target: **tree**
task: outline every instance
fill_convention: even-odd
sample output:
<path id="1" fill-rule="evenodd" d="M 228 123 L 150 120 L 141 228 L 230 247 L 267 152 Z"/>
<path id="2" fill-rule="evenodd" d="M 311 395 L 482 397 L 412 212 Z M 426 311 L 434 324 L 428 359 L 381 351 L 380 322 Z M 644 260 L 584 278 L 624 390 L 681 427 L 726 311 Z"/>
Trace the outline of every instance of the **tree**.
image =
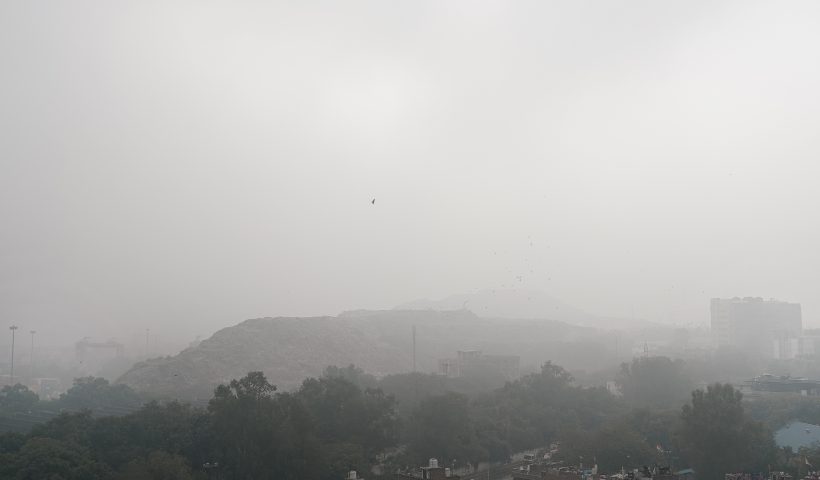
<path id="1" fill-rule="evenodd" d="M 63 413 L 44 424 L 35 426 L 31 432 L 31 436 L 36 437 L 45 437 L 73 443 L 79 445 L 90 446 L 89 434 L 94 427 L 94 421 L 90 411 L 86 410 L 77 413 Z"/>
<path id="2" fill-rule="evenodd" d="M 25 386 L 19 383 L 12 386 L 6 385 L 0 391 L 0 413 L 5 414 L 23 412 L 30 412 L 39 400 L 38 395 L 31 391 Z"/>
<path id="3" fill-rule="evenodd" d="M 480 431 L 483 444 L 487 450 L 500 452 L 506 442 L 512 451 L 519 451 L 544 445 L 557 439 L 561 433 L 581 428 L 588 430 L 600 427 L 606 418 L 618 412 L 618 404 L 604 388 L 581 388 L 572 384 L 573 377 L 560 366 L 548 362 L 543 365 L 540 373 L 528 375 L 476 400 L 475 405 L 475 417 L 489 419 L 495 425 L 491 427 L 483 423 Z"/>
<path id="4" fill-rule="evenodd" d="M 40 480 L 44 479 L 63 480 L 110 479 L 113 473 L 107 466 L 96 462 L 89 451 L 71 442 L 66 442 L 50 438 L 35 437 L 28 440 L 18 453 L 12 457 L 0 467 L 0 477 L 16 480 Z"/>
<path id="5" fill-rule="evenodd" d="M 352 383 L 361 389 L 364 390 L 371 388 L 376 388 L 378 385 L 378 381 L 375 376 L 365 373 L 364 370 L 351 364 L 346 367 L 329 366 L 323 371 L 322 378 L 342 378 Z"/>
<path id="6" fill-rule="evenodd" d="M 218 387 L 208 407 L 211 417 L 211 436 L 215 453 L 222 465 L 231 473 L 230 477 L 238 480 L 275 478 L 280 479 L 317 478 L 316 470 L 320 468 L 320 450 L 313 436 L 315 428 L 309 413 L 294 396 L 287 394 L 275 394 L 276 387 L 269 383 L 262 372 L 250 372 L 247 376 Z"/>
<path id="7" fill-rule="evenodd" d="M 624 363 L 621 367 L 621 373 L 617 381 L 626 402 L 633 405 L 643 407 L 677 407 L 686 401 L 688 395 L 692 388 L 692 382 L 685 372 L 683 360 L 672 360 L 666 356 L 634 358 L 631 364 Z"/>
<path id="8" fill-rule="evenodd" d="M 189 480 L 193 479 L 191 468 L 185 458 L 178 455 L 171 454 L 161 451 L 153 451 L 147 457 L 133 460 L 126 466 L 123 472 L 116 477 L 117 480 Z"/>
<path id="9" fill-rule="evenodd" d="M 0 454 L 16 453 L 25 444 L 27 439 L 25 435 L 17 432 L 8 432 L 0 435 Z"/>
<path id="10" fill-rule="evenodd" d="M 625 417 L 624 421 L 626 429 L 636 432 L 646 441 L 649 446 L 656 448 L 660 446 L 662 450 L 667 451 L 671 449 L 673 444 L 672 432 L 676 430 L 680 421 L 679 412 L 673 410 L 661 411 L 655 411 L 647 408 L 633 410 Z"/>
<path id="11" fill-rule="evenodd" d="M 93 377 L 76 378 L 74 384 L 70 389 L 61 395 L 57 403 L 61 409 L 76 411 L 87 409 L 98 415 L 123 415 L 134 411 L 143 403 L 139 395 L 126 385 L 121 384 L 111 385 L 105 378 Z"/>
<path id="12" fill-rule="evenodd" d="M 438 458 L 445 462 L 455 459 L 465 462 L 477 463 L 487 459 L 488 452 L 480 446 L 475 434 L 469 412 L 469 405 L 468 398 L 462 395 L 454 393 L 448 393 L 443 395 L 430 397 L 421 402 L 411 417 L 409 436 L 409 447 L 415 461 L 419 463 L 429 458 Z"/>
<path id="13" fill-rule="evenodd" d="M 745 471 L 750 472 L 763 471 L 774 459 L 776 449 L 772 433 L 761 424 L 746 417 L 742 404 L 742 394 L 728 384 L 714 384 L 707 387 L 706 391 L 698 389 L 692 393 L 691 404 L 684 405 L 681 412 L 681 422 L 676 435 L 676 440 L 684 455 L 691 463 L 700 478 L 708 480 L 722 478 L 725 473 Z"/>
<path id="14" fill-rule="evenodd" d="M 602 472 L 615 472 L 624 467 L 628 468 L 639 465 L 650 465 L 663 461 L 656 450 L 645 441 L 638 432 L 621 423 L 613 423 L 594 431 L 576 430 L 566 433 L 562 438 L 560 453 L 560 458 L 568 465 L 582 463 L 589 468 L 596 462 Z"/>
<path id="15" fill-rule="evenodd" d="M 367 389 L 363 391 L 356 385 L 341 377 L 326 377 L 318 379 L 308 379 L 304 381 L 297 395 L 316 419 L 317 433 L 320 439 L 326 442 L 348 442 L 360 444 L 370 456 L 387 447 L 394 445 L 397 439 L 398 420 L 395 411 L 395 401 L 392 396 L 386 395 L 379 389 Z"/>
<path id="16" fill-rule="evenodd" d="M 212 417 L 213 436 L 223 465 L 232 470 L 237 479 L 252 478 L 261 474 L 266 468 L 266 463 L 273 455 L 277 440 L 275 429 L 283 415 L 273 398 L 276 387 L 269 383 L 262 372 L 251 372 L 240 380 L 233 380 L 227 385 L 221 385 L 217 387 L 208 407 Z"/>
<path id="17" fill-rule="evenodd" d="M 209 460 L 207 444 L 209 440 L 207 428 L 203 428 L 206 418 L 206 413 L 200 409 L 194 409 L 189 405 L 172 402 L 162 405 L 156 402 L 151 402 L 133 414 L 121 417 L 103 417 L 95 420 L 88 432 L 87 438 L 88 444 L 95 452 L 98 458 L 117 470 L 134 459 L 146 457 L 154 450 L 162 451 L 172 455 L 184 456 L 197 466 Z"/>

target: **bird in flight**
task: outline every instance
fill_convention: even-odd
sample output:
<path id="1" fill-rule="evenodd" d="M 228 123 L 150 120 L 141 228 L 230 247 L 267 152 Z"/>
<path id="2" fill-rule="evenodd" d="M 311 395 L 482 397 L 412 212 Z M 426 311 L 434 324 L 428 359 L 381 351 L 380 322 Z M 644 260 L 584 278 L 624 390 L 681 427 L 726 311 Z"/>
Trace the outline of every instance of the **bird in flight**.
<path id="1" fill-rule="evenodd" d="M 371 205 L 372 204 L 374 205 L 376 200 L 374 197 L 371 201 Z"/>

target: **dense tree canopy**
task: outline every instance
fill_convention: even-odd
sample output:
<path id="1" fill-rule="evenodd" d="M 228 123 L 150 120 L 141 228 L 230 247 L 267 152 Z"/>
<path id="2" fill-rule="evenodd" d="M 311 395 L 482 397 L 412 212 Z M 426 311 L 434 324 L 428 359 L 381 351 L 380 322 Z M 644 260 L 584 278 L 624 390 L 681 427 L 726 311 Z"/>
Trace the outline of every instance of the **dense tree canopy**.
<path id="1" fill-rule="evenodd" d="M 698 473 L 699 478 L 707 480 L 720 479 L 727 472 L 749 472 L 766 470 L 768 465 L 774 461 L 776 448 L 770 431 L 762 424 L 747 417 L 744 412 L 741 393 L 728 384 L 712 384 L 705 391 L 698 389 L 692 393 L 691 402 L 683 407 L 676 439 L 683 453 L 691 462 Z"/>
<path id="2" fill-rule="evenodd" d="M 673 360 L 667 357 L 660 356 L 656 357 L 641 357 L 633 359 L 631 364 L 624 363 L 617 381 L 623 395 L 624 400 L 629 404 L 641 407 L 667 407 L 671 405 L 680 405 L 686 402 L 688 396 L 692 389 L 692 383 L 685 371 L 685 366 L 683 360 Z"/>
<path id="3" fill-rule="evenodd" d="M 24 386 L 18 383 L 12 386 L 6 385 L 0 391 L 0 412 L 9 413 L 28 412 L 36 405 L 39 399 L 37 395 Z"/>
<path id="4" fill-rule="evenodd" d="M 137 408 L 143 403 L 143 399 L 128 386 L 120 384 L 111 385 L 106 379 L 97 377 L 85 377 L 76 379 L 74 384 L 68 391 L 61 395 L 58 404 L 60 408 L 75 411 L 83 409 L 88 409 L 103 414 L 117 414 L 128 413 Z"/>
<path id="5" fill-rule="evenodd" d="M 478 443 L 470 417 L 469 398 L 453 392 L 442 395 L 429 397 L 422 402 L 412 415 L 408 432 L 410 450 L 414 453 L 414 461 L 419 464 L 430 458 L 439 458 L 447 462 L 456 459 L 466 462 L 477 463 L 487 458 L 487 453 Z"/>
<path id="6" fill-rule="evenodd" d="M 569 465 L 579 465 L 583 464 L 589 467 L 596 463 L 600 470 L 606 472 L 613 472 L 618 471 L 622 468 L 631 468 L 632 466 L 660 464 L 666 463 L 658 451 L 648 444 L 639 432 L 631 429 L 620 423 L 614 423 L 595 430 L 589 431 L 581 429 L 568 432 L 562 439 L 559 458 Z"/>
<path id="7" fill-rule="evenodd" d="M 327 369 L 322 377 L 306 379 L 297 391 L 282 393 L 257 371 L 218 387 L 206 409 L 175 402 L 150 402 L 137 409 L 129 406 L 139 400 L 131 390 L 96 379 L 79 379 L 71 390 L 49 406 L 70 405 L 63 413 L 25 433 L 0 434 L 0 478 L 21 479 L 32 478 L 126 480 L 130 479 L 181 480 L 207 478 L 262 479 L 340 479 L 350 470 L 371 473 L 372 466 L 380 465 L 377 471 L 387 475 L 399 466 L 417 465 L 435 457 L 447 466 L 507 461 L 513 453 L 562 441 L 559 458 L 569 465 L 597 463 L 603 472 L 647 464 L 676 462 L 678 467 L 694 466 L 702 479 L 714 479 L 729 471 L 760 471 L 769 462 L 788 471 L 798 471 L 797 453 L 774 449 L 771 432 L 745 414 L 739 393 L 727 385 L 715 385 L 693 392 L 691 402 L 678 413 L 653 406 L 634 409 L 602 388 L 577 386 L 567 370 L 547 362 L 538 373 L 528 375 L 489 392 L 471 391 L 471 387 L 441 377 L 419 374 L 396 375 L 377 380 L 353 366 Z M 631 392 L 646 392 L 644 383 L 664 372 L 676 375 L 679 366 L 666 360 L 638 361 L 626 370 L 623 386 Z M 22 387 L 4 389 L 7 410 L 27 411 L 43 404 Z M 816 414 L 816 404 L 792 405 L 807 415 Z M 112 405 L 120 405 L 126 415 L 106 416 Z M 384 386 L 399 393 L 398 398 L 380 389 Z M 454 392 L 451 388 L 463 388 L 472 393 Z M 802 453 L 814 459 L 815 452 Z"/>

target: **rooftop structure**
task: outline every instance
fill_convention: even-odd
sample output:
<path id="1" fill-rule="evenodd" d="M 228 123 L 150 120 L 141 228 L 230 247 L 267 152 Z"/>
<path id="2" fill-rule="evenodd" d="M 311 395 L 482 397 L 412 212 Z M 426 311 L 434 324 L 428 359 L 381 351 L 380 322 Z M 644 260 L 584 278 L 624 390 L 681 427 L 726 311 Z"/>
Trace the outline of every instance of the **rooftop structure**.
<path id="1" fill-rule="evenodd" d="M 787 393 L 795 393 L 807 396 L 811 396 L 820 395 L 820 381 L 802 377 L 780 376 L 768 374 L 764 374 L 753 378 L 752 380 L 746 381 L 744 387 L 754 392 Z"/>
<path id="2" fill-rule="evenodd" d="M 398 480 L 443 480 L 447 479 L 454 480 L 458 480 L 462 477 L 453 473 L 451 468 L 440 466 L 436 458 L 429 459 L 428 465 L 410 472 L 402 472 L 396 473 L 395 478 Z"/>

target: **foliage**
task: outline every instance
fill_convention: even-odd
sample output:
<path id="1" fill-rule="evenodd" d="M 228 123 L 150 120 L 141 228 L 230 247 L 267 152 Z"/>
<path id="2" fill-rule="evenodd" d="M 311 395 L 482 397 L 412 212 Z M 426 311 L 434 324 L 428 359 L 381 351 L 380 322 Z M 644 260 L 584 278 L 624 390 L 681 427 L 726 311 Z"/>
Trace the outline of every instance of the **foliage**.
<path id="1" fill-rule="evenodd" d="M 66 480 L 106 479 L 111 478 L 112 473 L 108 467 L 95 461 L 92 456 L 87 450 L 72 442 L 67 442 L 51 438 L 33 437 L 24 444 L 17 454 L 4 459 L 0 468 L 0 477 L 17 480 L 39 480 L 43 479 Z"/>
<path id="2" fill-rule="evenodd" d="M 681 360 L 672 360 L 668 357 L 658 356 L 656 357 L 642 357 L 633 359 L 631 364 L 624 363 L 617 381 L 623 395 L 624 401 L 632 405 L 642 407 L 666 407 L 672 405 L 680 405 L 684 403 L 692 389 L 692 382 L 685 371 L 685 363 Z"/>
<path id="3" fill-rule="evenodd" d="M 478 443 L 472 423 L 469 416 L 468 398 L 462 395 L 454 393 L 448 393 L 443 395 L 430 397 L 422 401 L 412 416 L 408 433 L 409 446 L 413 454 L 415 463 L 420 464 L 429 458 L 436 457 L 448 462 L 454 459 L 475 464 L 487 458 L 487 452 Z"/>
<path id="4" fill-rule="evenodd" d="M 0 391 L 0 413 L 6 414 L 8 413 L 27 412 L 32 410 L 39 400 L 39 397 L 25 386 L 19 383 L 12 386 L 6 385 Z"/>
<path id="5" fill-rule="evenodd" d="M 490 419 L 497 431 L 501 432 L 512 451 L 519 451 L 545 445 L 557 439 L 560 433 L 577 429 L 594 429 L 603 424 L 604 420 L 621 413 L 621 407 L 604 388 L 583 388 L 572 385 L 572 376 L 561 367 L 548 362 L 543 365 L 540 373 L 528 375 L 478 399 L 476 403 L 476 416 Z"/>
<path id="6" fill-rule="evenodd" d="M 127 464 L 122 473 L 116 476 L 116 480 L 189 480 L 193 479 L 192 471 L 186 459 L 182 456 L 171 454 L 161 451 L 153 451 L 145 458 L 140 458 L 133 460 Z"/>
<path id="7" fill-rule="evenodd" d="M 722 478 L 726 472 L 749 472 L 764 471 L 774 459 L 776 449 L 772 435 L 763 425 L 748 418 L 744 412 L 741 393 L 728 384 L 714 384 L 707 387 L 706 391 L 700 390 L 693 391 L 691 403 L 683 406 L 676 440 L 680 449 L 698 473 L 699 478 L 708 480 Z"/>
<path id="8" fill-rule="evenodd" d="M 177 480 L 212 477 L 238 479 L 339 479 L 350 469 L 368 473 L 389 454 L 388 465 L 417 465 L 436 457 L 445 465 L 508 460 L 512 453 L 561 441 L 560 457 L 568 464 L 597 462 L 604 472 L 680 458 L 679 467 L 693 466 L 704 480 L 715 479 L 732 470 L 761 471 L 768 462 L 796 472 L 799 468 L 794 452 L 776 451 L 770 431 L 744 413 L 741 395 L 728 385 L 712 385 L 705 391 L 696 390 L 680 414 L 644 407 L 631 410 L 604 389 L 577 386 L 567 370 L 548 362 L 539 371 L 485 394 L 457 392 L 473 388 L 452 379 L 419 374 L 386 377 L 378 382 L 354 366 L 328 368 L 322 377 L 307 379 L 295 392 L 281 393 L 258 371 L 217 387 L 206 409 L 175 402 L 150 402 L 128 414 L 102 417 L 99 413 L 115 403 L 125 409 L 139 398 L 128 389 L 96 379 L 82 379 L 58 401 L 76 407 L 31 430 L 29 434 L 0 434 L 0 478 L 75 478 Z M 663 373 L 680 374 L 679 365 L 655 359 L 650 365 L 639 360 L 626 371 L 635 392 L 646 391 L 644 383 Z M 794 407 L 808 416 L 816 414 L 815 404 Z M 809 451 L 802 453 L 820 464 L 820 453 Z M 13 392 L 30 399 L 22 388 Z M 398 401 L 389 390 L 400 392 Z M 90 404 L 96 411 L 81 408 Z"/>
<path id="9" fill-rule="evenodd" d="M 306 478 L 311 476 L 307 470 L 312 465 L 301 456 L 290 456 L 288 451 L 301 446 L 312 452 L 318 451 L 312 436 L 313 431 L 308 412 L 289 395 L 275 395 L 276 387 L 270 384 L 261 372 L 250 372 L 247 376 L 218 387 L 208 409 L 211 415 L 215 453 L 221 464 L 232 473 L 232 478 L 241 479 L 265 478 L 269 475 L 276 475 L 272 478 Z"/>
<path id="10" fill-rule="evenodd" d="M 111 385 L 106 379 L 98 377 L 83 377 L 75 379 L 74 385 L 66 392 L 60 396 L 58 406 L 62 409 L 75 411 L 85 409 L 91 410 L 97 414 L 110 415 L 120 415 L 131 411 L 139 407 L 142 403 L 140 396 L 129 387 L 121 384 Z"/>
<path id="11" fill-rule="evenodd" d="M 74 385 L 57 400 L 40 400 L 37 395 L 21 384 L 3 387 L 0 391 L 0 432 L 18 431 L 25 432 L 31 429 L 33 425 L 44 423 L 62 412 L 78 412 L 87 410 L 95 416 L 121 416 L 136 411 L 143 402 L 142 398 L 129 387 L 122 385 L 111 385 L 106 379 L 91 377 L 76 378 Z"/>
<path id="12" fill-rule="evenodd" d="M 795 420 L 813 424 L 820 424 L 820 398 L 813 396 L 762 396 L 746 403 L 746 407 L 750 416 L 754 419 L 765 423 L 770 429 L 775 430 Z"/>
<path id="13" fill-rule="evenodd" d="M 562 436 L 560 458 L 567 464 L 582 464 L 588 467 L 596 463 L 603 472 L 613 472 L 618 471 L 622 468 L 640 465 L 652 465 L 658 463 L 665 463 L 661 455 L 645 441 L 639 433 L 620 423 L 614 423 L 593 431 L 581 430 L 575 430 Z"/>
<path id="14" fill-rule="evenodd" d="M 395 414 L 395 402 L 392 396 L 386 395 L 379 389 L 367 389 L 363 391 L 355 384 L 341 377 L 325 377 L 318 379 L 306 379 L 297 395 L 314 417 L 318 428 L 317 435 L 324 441 L 329 443 L 340 442 L 350 442 L 360 444 L 370 456 L 375 455 L 379 451 L 396 443 L 398 430 L 398 419 Z"/>
<path id="15" fill-rule="evenodd" d="M 672 433 L 679 428 L 680 417 L 679 413 L 673 410 L 661 411 L 652 410 L 648 408 L 640 408 L 632 411 L 623 418 L 623 427 L 625 431 L 633 431 L 640 435 L 649 446 L 657 449 L 658 447 L 665 452 L 669 452 L 674 447 Z M 664 458 L 659 459 L 670 464 L 675 457 Z M 686 468 L 689 465 L 679 465 Z"/>
<path id="16" fill-rule="evenodd" d="M 341 378 L 355 385 L 361 389 L 364 390 L 378 387 L 379 382 L 375 376 L 365 373 L 364 370 L 350 363 L 347 367 L 329 366 L 325 368 L 321 377 L 324 378 Z"/>
<path id="17" fill-rule="evenodd" d="M 409 373 L 388 375 L 380 380 L 378 385 L 385 393 L 394 397 L 396 401 L 399 417 L 406 420 L 419 405 L 421 401 L 431 396 L 442 395 L 449 392 L 458 393 L 470 397 L 475 397 L 504 385 L 504 382 L 487 384 L 488 380 L 477 376 L 473 376 L 466 378 L 451 378 L 444 376 L 417 372 Z"/>
<path id="18" fill-rule="evenodd" d="M 407 421 L 406 437 L 412 462 L 419 462 L 431 457 L 475 463 L 479 461 L 506 461 L 514 452 L 543 446 L 565 434 L 581 429 L 592 430 L 599 428 L 605 420 L 621 414 L 622 410 L 615 399 L 602 388 L 580 388 L 573 384 L 572 376 L 561 367 L 548 362 L 543 365 L 540 373 L 528 375 L 489 394 L 479 396 L 472 401 L 465 395 L 449 392 L 425 397 L 415 408 Z"/>

